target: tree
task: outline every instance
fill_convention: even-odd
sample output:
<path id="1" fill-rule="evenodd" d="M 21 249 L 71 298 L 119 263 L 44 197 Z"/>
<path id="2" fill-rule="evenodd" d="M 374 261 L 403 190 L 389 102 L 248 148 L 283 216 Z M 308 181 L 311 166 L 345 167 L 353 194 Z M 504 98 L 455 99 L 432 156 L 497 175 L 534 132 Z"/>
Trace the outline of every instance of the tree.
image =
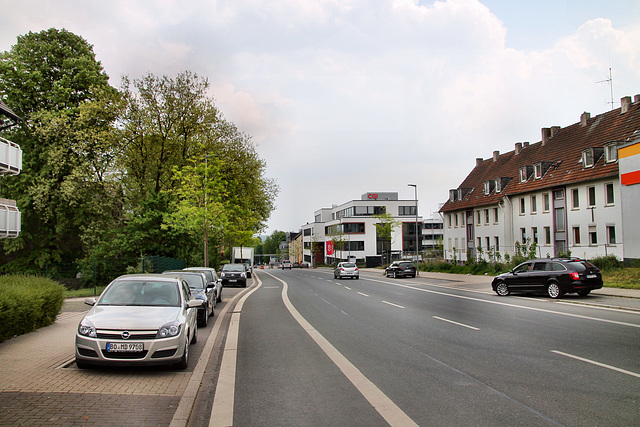
<path id="1" fill-rule="evenodd" d="M 71 31 L 51 29 L 18 37 L 17 42 L 9 51 L 0 54 L 0 98 L 24 119 L 7 137 L 18 144 L 24 152 L 22 173 L 3 183 L 3 196 L 15 198 L 22 213 L 22 230 L 18 239 L 3 242 L 5 250 L 4 269 L 12 269 L 11 263 L 42 266 L 51 261 L 73 261 L 83 250 L 81 227 L 100 217 L 105 218 L 105 196 L 115 189 L 109 188 L 92 173 L 91 158 L 86 154 L 91 142 L 87 138 L 93 135 L 86 129 L 92 126 L 88 116 L 81 116 L 90 102 L 113 95 L 108 85 L 108 77 L 95 57 L 92 46 Z M 91 152 L 98 153 L 101 147 L 95 147 Z"/>
<path id="2" fill-rule="evenodd" d="M 387 256 L 387 263 L 389 263 L 389 256 L 392 240 L 391 240 L 394 230 L 402 223 L 394 219 L 393 216 L 386 212 L 374 215 L 372 216 L 381 222 L 375 224 L 377 232 L 378 237 L 383 243 L 383 252 L 384 250 L 384 243 L 387 243 L 387 248 L 386 252 Z"/>

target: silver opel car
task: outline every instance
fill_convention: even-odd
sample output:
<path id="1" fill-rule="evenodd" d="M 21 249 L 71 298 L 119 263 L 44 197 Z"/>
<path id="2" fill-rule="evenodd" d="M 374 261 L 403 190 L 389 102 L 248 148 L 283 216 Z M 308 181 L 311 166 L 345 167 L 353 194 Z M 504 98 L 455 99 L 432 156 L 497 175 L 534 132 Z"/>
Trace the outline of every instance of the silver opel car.
<path id="1" fill-rule="evenodd" d="M 90 298 L 84 302 L 92 307 L 79 324 L 76 335 L 75 345 L 76 351 L 76 365 L 80 368 L 85 368 L 91 365 L 106 365 L 171 364 L 180 369 L 186 369 L 189 362 L 189 346 L 197 341 L 197 310 L 204 302 L 193 297 L 187 283 L 180 277 L 156 274 L 122 275 L 110 283 L 98 299 Z"/>

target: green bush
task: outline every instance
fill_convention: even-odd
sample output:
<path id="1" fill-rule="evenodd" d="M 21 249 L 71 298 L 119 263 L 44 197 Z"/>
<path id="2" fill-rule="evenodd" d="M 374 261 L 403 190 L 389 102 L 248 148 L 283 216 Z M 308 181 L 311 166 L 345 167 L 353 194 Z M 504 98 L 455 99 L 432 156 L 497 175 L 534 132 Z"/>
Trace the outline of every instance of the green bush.
<path id="1" fill-rule="evenodd" d="M 9 275 L 0 277 L 0 343 L 16 335 L 24 334 L 53 323 L 62 306 L 65 290 L 64 286 L 49 279 L 35 276 Z"/>
<path id="2" fill-rule="evenodd" d="M 609 255 L 607 256 L 603 256 L 591 259 L 590 262 L 603 271 L 607 271 L 615 269 L 620 268 L 622 265 L 621 261 L 614 255 Z"/>

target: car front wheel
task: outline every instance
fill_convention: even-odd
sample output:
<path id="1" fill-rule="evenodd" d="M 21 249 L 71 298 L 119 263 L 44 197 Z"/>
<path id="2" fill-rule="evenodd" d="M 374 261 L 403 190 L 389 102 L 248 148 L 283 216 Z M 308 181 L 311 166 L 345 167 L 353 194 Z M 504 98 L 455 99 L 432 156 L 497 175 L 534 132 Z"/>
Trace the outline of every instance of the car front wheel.
<path id="1" fill-rule="evenodd" d="M 548 285 L 547 290 L 548 296 L 554 299 L 558 299 L 562 297 L 562 292 L 557 282 L 553 282 Z"/>
<path id="2" fill-rule="evenodd" d="M 496 286 L 495 291 L 499 296 L 507 296 L 511 293 L 510 292 L 506 283 L 501 281 L 502 282 L 498 282 Z"/>
<path id="3" fill-rule="evenodd" d="M 189 357 L 189 339 L 188 334 L 185 343 L 184 352 L 182 357 L 180 361 L 176 364 L 176 368 L 180 370 L 184 370 L 188 367 Z"/>

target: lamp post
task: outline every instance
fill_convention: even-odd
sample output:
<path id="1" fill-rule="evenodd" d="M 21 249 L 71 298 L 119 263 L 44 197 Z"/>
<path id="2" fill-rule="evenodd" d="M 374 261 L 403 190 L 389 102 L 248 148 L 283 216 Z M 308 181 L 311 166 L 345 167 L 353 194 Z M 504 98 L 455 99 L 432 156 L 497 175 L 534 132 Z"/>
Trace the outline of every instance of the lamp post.
<path id="1" fill-rule="evenodd" d="M 208 256 L 208 235 L 207 212 L 207 202 L 208 180 L 208 159 L 209 155 L 205 153 L 205 173 L 204 204 L 204 267 L 209 267 Z"/>
<path id="2" fill-rule="evenodd" d="M 413 187 L 414 187 L 415 201 L 415 223 L 416 245 L 416 275 L 419 275 L 419 263 L 418 259 L 419 247 L 418 222 L 418 208 L 417 189 L 417 185 L 415 184 L 408 184 L 408 186 Z"/>

